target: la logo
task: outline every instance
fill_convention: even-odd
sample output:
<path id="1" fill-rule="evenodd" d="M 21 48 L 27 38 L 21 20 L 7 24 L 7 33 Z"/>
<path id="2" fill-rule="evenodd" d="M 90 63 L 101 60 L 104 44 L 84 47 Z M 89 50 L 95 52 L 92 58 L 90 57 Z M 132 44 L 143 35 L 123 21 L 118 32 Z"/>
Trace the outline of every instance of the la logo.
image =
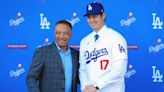
<path id="1" fill-rule="evenodd" d="M 50 22 L 48 22 L 46 16 L 45 18 L 43 13 L 41 13 L 40 16 L 40 23 L 41 29 L 50 29 L 50 28 L 49 25 L 50 27 Z"/>
<path id="2" fill-rule="evenodd" d="M 163 80 L 163 75 L 159 73 L 161 72 L 158 70 L 156 70 L 156 66 L 152 66 L 153 72 L 153 77 L 152 75 L 153 81 L 154 82 L 163 82 L 163 81 L 162 78 Z"/>
<path id="3" fill-rule="evenodd" d="M 162 24 L 163 26 L 163 22 L 161 20 L 160 22 L 160 17 L 156 17 L 156 13 L 152 13 L 153 19 L 153 24 L 152 22 L 153 28 L 154 29 L 163 29 Z"/>

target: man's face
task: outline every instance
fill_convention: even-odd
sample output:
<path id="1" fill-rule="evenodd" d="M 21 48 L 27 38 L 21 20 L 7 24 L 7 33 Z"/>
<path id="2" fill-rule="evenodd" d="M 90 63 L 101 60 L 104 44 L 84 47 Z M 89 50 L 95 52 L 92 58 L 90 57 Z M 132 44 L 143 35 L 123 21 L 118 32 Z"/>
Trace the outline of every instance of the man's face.
<path id="1" fill-rule="evenodd" d="M 59 46 L 62 47 L 67 47 L 71 36 L 72 34 L 71 30 L 69 26 L 65 24 L 57 24 L 55 28 L 55 39 Z"/>
<path id="2" fill-rule="evenodd" d="M 90 26 L 93 30 L 98 31 L 102 28 L 104 24 L 105 14 L 103 13 L 102 15 L 98 14 L 99 15 L 89 15 L 87 16 L 87 20 Z"/>

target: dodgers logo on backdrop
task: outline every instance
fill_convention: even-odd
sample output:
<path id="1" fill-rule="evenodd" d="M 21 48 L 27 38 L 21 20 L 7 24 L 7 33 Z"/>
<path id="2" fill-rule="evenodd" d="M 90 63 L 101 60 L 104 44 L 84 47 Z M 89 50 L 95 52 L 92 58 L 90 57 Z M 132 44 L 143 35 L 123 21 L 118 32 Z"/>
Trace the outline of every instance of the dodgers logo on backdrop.
<path id="1" fill-rule="evenodd" d="M 18 64 L 18 66 L 17 70 L 11 70 L 9 74 L 10 74 L 10 77 L 18 77 L 24 73 L 25 71 L 25 70 L 22 66 L 22 64 Z"/>
<path id="2" fill-rule="evenodd" d="M 160 42 L 162 41 L 160 40 L 162 39 L 158 38 L 155 46 L 149 46 L 148 50 L 149 48 L 149 53 L 154 52 L 158 52 L 163 49 L 164 49 L 164 44 Z"/>
<path id="3" fill-rule="evenodd" d="M 84 56 L 86 60 L 86 64 L 89 64 L 91 60 L 95 60 L 93 61 L 96 62 L 98 58 L 104 56 L 108 54 L 108 52 L 106 48 L 98 49 L 97 51 L 96 47 L 94 50 L 90 52 L 89 51 L 85 51 L 84 54 Z"/>
<path id="4" fill-rule="evenodd" d="M 160 72 L 160 71 L 156 69 L 156 66 L 152 66 L 153 72 L 153 77 L 152 75 L 153 81 L 154 82 L 163 82 L 163 76 Z"/>
<path id="5" fill-rule="evenodd" d="M 134 67 L 131 65 L 129 65 L 127 71 L 126 75 L 125 73 L 125 78 L 130 78 L 131 76 L 136 74 L 136 70 L 132 68 Z"/>
<path id="6" fill-rule="evenodd" d="M 40 23 L 41 29 L 50 29 L 50 22 L 48 22 L 47 17 L 46 18 L 42 12 L 40 15 Z"/>
<path id="7" fill-rule="evenodd" d="M 19 24 L 23 23 L 25 20 L 21 13 L 19 12 L 18 12 L 15 19 L 10 19 L 9 22 L 9 26 L 16 26 L 14 27 L 19 26 Z"/>
<path id="8" fill-rule="evenodd" d="M 71 23 L 72 26 L 75 26 L 73 25 L 77 23 L 81 20 L 79 19 L 81 18 L 77 17 L 77 13 L 74 12 L 72 17 L 71 20 L 66 20 Z"/>
<path id="9" fill-rule="evenodd" d="M 38 45 L 37 48 L 44 47 L 42 46 L 50 45 L 52 43 L 48 41 L 50 40 L 47 38 L 44 39 L 44 44 L 42 45 Z"/>
<path id="10" fill-rule="evenodd" d="M 153 29 L 163 29 L 162 25 L 163 27 L 163 21 L 160 20 L 160 17 L 155 16 L 158 14 L 156 13 L 152 13 L 153 19 L 153 24 L 152 22 Z"/>
<path id="11" fill-rule="evenodd" d="M 129 12 L 127 19 L 122 19 L 120 22 L 121 25 L 119 26 L 123 26 L 128 27 L 129 26 L 136 21 L 136 18 L 134 17 L 132 12 Z"/>

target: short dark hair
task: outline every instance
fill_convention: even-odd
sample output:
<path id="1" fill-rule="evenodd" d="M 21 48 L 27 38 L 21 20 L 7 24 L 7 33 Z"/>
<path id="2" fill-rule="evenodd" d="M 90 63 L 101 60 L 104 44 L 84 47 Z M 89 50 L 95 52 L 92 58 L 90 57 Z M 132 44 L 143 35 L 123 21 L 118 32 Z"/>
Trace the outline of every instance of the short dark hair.
<path id="1" fill-rule="evenodd" d="M 57 22 L 56 21 L 56 25 L 60 24 L 64 24 L 69 26 L 72 31 L 72 27 L 71 23 L 65 20 L 61 20 Z"/>

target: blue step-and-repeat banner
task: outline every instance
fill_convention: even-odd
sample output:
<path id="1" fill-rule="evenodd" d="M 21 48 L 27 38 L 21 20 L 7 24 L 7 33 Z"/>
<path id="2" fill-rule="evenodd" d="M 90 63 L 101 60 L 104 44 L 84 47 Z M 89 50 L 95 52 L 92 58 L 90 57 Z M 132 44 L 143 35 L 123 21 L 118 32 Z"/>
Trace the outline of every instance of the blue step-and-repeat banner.
<path id="1" fill-rule="evenodd" d="M 73 26 L 73 35 L 69 44 L 74 47 L 78 47 L 81 39 L 92 31 L 83 15 L 85 13 L 86 5 L 94 0 L 5 0 L 1 0 L 0 7 L 0 20 L 0 59 L 0 92 L 27 92 L 26 81 L 26 77 L 29 67 L 31 63 L 33 54 L 36 48 L 40 47 L 53 42 L 54 40 L 54 26 L 56 21 L 63 19 L 65 19 L 71 22 Z M 128 45 L 128 70 L 125 77 L 126 79 L 126 92 L 164 92 L 164 28 L 164 1 L 162 0 L 96 0 L 97 2 L 101 2 L 104 6 L 107 18 L 105 23 L 110 27 L 116 30 L 120 33 L 126 38 Z"/>

